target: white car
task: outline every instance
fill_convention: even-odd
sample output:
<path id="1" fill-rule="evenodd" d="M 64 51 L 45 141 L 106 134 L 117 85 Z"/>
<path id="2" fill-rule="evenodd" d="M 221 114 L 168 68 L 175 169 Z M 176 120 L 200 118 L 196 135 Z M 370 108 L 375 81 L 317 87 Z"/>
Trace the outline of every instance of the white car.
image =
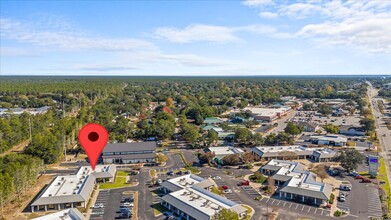
<path id="1" fill-rule="evenodd" d="M 213 180 L 217 180 L 222 178 L 219 176 L 216 176 L 212 177 Z"/>
<path id="2" fill-rule="evenodd" d="M 91 207 L 94 209 L 104 208 L 104 205 L 102 203 L 98 203 L 96 204 L 95 204 Z"/>
<path id="3" fill-rule="evenodd" d="M 126 207 L 132 207 L 135 205 L 132 203 L 124 203 L 123 206 Z"/>
<path id="4" fill-rule="evenodd" d="M 227 194 L 231 194 L 232 192 L 232 190 L 231 189 L 228 189 L 224 190 L 224 193 Z"/>

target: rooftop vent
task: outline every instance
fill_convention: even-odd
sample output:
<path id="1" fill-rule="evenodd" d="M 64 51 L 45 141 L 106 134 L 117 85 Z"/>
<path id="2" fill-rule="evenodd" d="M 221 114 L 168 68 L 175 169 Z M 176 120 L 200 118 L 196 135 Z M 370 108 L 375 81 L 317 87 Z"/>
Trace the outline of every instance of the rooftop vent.
<path id="1" fill-rule="evenodd" d="M 86 168 L 85 166 L 85 170 L 88 170 L 87 166 Z"/>
<path id="2" fill-rule="evenodd" d="M 57 185 L 61 185 L 61 182 L 58 182 Z"/>
<path id="3" fill-rule="evenodd" d="M 62 177 L 61 180 L 64 180 L 66 178 Z"/>
<path id="4" fill-rule="evenodd" d="M 51 194 L 47 195 L 50 197 L 53 195 Z"/>

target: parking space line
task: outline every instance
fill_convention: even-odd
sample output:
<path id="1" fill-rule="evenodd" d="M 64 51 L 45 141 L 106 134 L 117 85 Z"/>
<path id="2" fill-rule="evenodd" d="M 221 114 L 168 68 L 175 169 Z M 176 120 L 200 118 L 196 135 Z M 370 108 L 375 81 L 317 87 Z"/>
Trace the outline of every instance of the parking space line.
<path id="1" fill-rule="evenodd" d="M 277 206 L 280 204 L 281 200 L 277 203 Z"/>
<path id="2" fill-rule="evenodd" d="M 297 209 L 298 205 L 299 204 L 296 204 L 296 208 L 294 209 Z"/>
<path id="3" fill-rule="evenodd" d="M 303 211 L 305 207 L 304 205 L 301 211 Z"/>
<path id="4" fill-rule="evenodd" d="M 271 199 L 273 200 L 271 204 L 272 204 L 277 200 L 273 199 Z"/>
<path id="5" fill-rule="evenodd" d="M 311 207 L 309 207 L 308 212 L 309 213 L 311 209 Z"/>
<path id="6" fill-rule="evenodd" d="M 285 207 L 286 203 L 285 201 L 283 207 Z"/>
<path id="7" fill-rule="evenodd" d="M 270 199 L 269 197 L 266 201 L 267 204 Z"/>
<path id="8" fill-rule="evenodd" d="M 289 207 L 290 209 L 293 204 L 292 202 Z"/>

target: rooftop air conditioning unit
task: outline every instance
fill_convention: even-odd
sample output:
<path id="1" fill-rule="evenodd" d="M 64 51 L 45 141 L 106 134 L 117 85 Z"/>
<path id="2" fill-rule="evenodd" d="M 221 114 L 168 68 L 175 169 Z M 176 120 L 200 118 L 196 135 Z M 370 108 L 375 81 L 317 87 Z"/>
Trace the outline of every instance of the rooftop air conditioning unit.
<path id="1" fill-rule="evenodd" d="M 50 197 L 53 195 L 51 194 L 47 195 Z"/>
<path id="2" fill-rule="evenodd" d="M 86 174 L 86 172 L 83 172 L 83 174 Z"/>
<path id="3" fill-rule="evenodd" d="M 58 182 L 57 185 L 61 185 L 61 182 Z"/>
<path id="4" fill-rule="evenodd" d="M 85 166 L 85 170 L 88 170 L 87 166 L 86 168 Z"/>
<path id="5" fill-rule="evenodd" d="M 64 177 L 62 177 L 61 180 L 64 180 Z"/>
<path id="6" fill-rule="evenodd" d="M 76 191 L 73 191 L 73 194 L 76 194 Z"/>
<path id="7" fill-rule="evenodd" d="M 81 187 L 77 186 L 76 189 L 79 189 Z"/>
<path id="8" fill-rule="evenodd" d="M 84 182 L 83 181 L 79 181 L 80 184 Z"/>

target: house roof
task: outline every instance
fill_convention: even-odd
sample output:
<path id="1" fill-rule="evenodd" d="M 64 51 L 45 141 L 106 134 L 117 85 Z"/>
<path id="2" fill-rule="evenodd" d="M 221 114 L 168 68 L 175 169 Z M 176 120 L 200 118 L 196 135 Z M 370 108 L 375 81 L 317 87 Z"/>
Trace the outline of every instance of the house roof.
<path id="1" fill-rule="evenodd" d="M 85 220 L 87 219 L 78 209 L 74 208 L 69 208 L 71 209 L 66 209 L 61 211 L 46 215 L 36 218 L 33 219 L 35 220 L 55 220 L 59 219 L 64 220 Z"/>
<path id="2" fill-rule="evenodd" d="M 319 182 L 317 182 L 315 178 L 315 174 L 308 171 L 304 170 L 304 166 L 300 163 L 296 162 L 292 162 L 280 160 L 272 160 L 267 164 L 274 166 L 280 166 L 280 169 L 272 177 L 277 180 L 286 181 L 281 190 L 280 191 L 294 194 L 307 196 L 320 199 L 329 199 L 331 191 L 331 185 Z"/>
<path id="3" fill-rule="evenodd" d="M 157 145 L 155 141 L 148 141 L 146 142 L 141 142 L 121 143 L 108 143 L 103 150 L 102 153 L 115 152 L 123 152 L 142 151 L 149 151 L 156 150 Z"/>
<path id="4" fill-rule="evenodd" d="M 319 125 L 317 123 L 309 122 L 298 122 L 298 124 L 302 126 L 314 128 L 314 129 L 318 127 Z"/>
<path id="5" fill-rule="evenodd" d="M 205 118 L 203 123 L 206 124 L 221 123 L 225 121 L 217 117 L 207 117 L 209 118 Z"/>
<path id="6" fill-rule="evenodd" d="M 156 158 L 156 153 L 136 153 L 136 154 L 118 155 L 102 155 L 102 158 L 106 159 L 113 158 L 119 158 L 127 160 L 138 159 L 147 159 Z"/>
<path id="7" fill-rule="evenodd" d="M 115 166 L 101 165 L 97 165 L 94 172 L 90 166 L 84 166 L 80 168 L 78 172 L 74 175 L 58 176 L 52 180 L 50 184 L 40 193 L 38 197 L 30 206 L 67 203 L 76 202 L 84 202 L 88 200 L 95 184 L 96 178 L 107 177 L 113 177 L 116 171 Z"/>

